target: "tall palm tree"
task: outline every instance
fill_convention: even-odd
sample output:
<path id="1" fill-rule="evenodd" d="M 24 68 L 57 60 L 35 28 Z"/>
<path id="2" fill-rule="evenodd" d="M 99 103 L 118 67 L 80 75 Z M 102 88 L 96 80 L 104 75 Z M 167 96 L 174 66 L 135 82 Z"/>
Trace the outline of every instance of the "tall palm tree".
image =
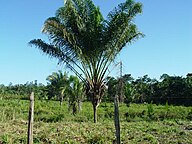
<path id="1" fill-rule="evenodd" d="M 46 20 L 43 27 L 42 32 L 48 35 L 51 43 L 47 43 L 40 39 L 35 39 L 29 42 L 29 43 L 38 47 L 42 51 L 51 57 L 57 58 L 60 64 L 64 64 L 80 78 L 84 83 L 86 87 L 86 92 L 87 96 L 91 99 L 93 107 L 94 115 L 94 122 L 98 121 L 97 120 L 97 108 L 99 105 L 104 94 L 105 88 L 105 80 L 108 75 L 108 70 L 109 66 L 113 63 L 115 58 L 128 42 L 129 44 L 143 35 L 141 32 L 139 32 L 134 22 L 135 15 L 142 13 L 142 4 L 131 0 L 127 0 L 116 7 L 108 14 L 106 19 L 104 19 L 100 11 L 100 9 L 93 4 L 92 0 L 66 0 L 64 7 L 59 8 L 56 13 L 55 17 L 51 17 Z"/>

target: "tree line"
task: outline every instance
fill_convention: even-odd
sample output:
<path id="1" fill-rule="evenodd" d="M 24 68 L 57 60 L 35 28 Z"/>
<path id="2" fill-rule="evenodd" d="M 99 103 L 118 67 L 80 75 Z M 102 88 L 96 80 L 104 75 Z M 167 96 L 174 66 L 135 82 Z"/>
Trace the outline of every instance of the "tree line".
<path id="1" fill-rule="evenodd" d="M 176 76 L 171 76 L 167 74 L 163 74 L 160 78 L 159 80 L 155 79 L 151 79 L 148 75 L 145 75 L 136 79 L 135 79 L 129 74 L 125 74 L 125 75 L 118 79 L 111 77 L 108 78 L 109 80 L 107 84 L 108 86 L 108 94 L 107 92 L 106 100 L 108 100 L 112 101 L 111 96 L 113 96 L 118 93 L 116 92 L 122 90 L 118 87 L 120 82 L 122 83 L 122 87 L 123 95 L 120 95 L 119 101 L 129 103 L 146 103 L 163 104 L 167 104 L 165 103 L 176 105 L 183 105 L 188 106 L 192 105 L 192 74 L 187 74 L 187 76 L 186 77 Z"/>
<path id="2" fill-rule="evenodd" d="M 130 103 L 145 103 L 164 104 L 183 105 L 188 106 L 192 105 L 192 74 L 187 74 L 187 77 L 175 76 L 171 76 L 167 74 L 162 75 L 159 80 L 151 78 L 147 75 L 134 79 L 130 74 L 125 74 L 120 78 L 116 78 L 111 76 L 106 78 L 105 84 L 107 89 L 106 90 L 102 101 L 109 102 L 113 102 L 115 95 L 119 95 L 119 101 L 129 104 Z M 14 85 L 10 83 L 8 86 L 1 84 L 0 87 L 0 97 L 6 99 L 10 98 L 14 98 L 27 99 L 31 91 L 35 92 L 36 99 L 47 100 L 58 100 L 61 106 L 63 101 L 68 101 L 69 107 L 69 111 L 71 108 L 74 114 L 81 109 L 81 101 L 90 101 L 90 98 L 86 96 L 86 90 L 84 84 L 77 76 L 69 75 L 65 72 L 58 71 L 53 73 L 47 77 L 47 85 L 45 85 L 36 81 L 32 82 L 28 82 L 24 84 L 18 84 Z"/>

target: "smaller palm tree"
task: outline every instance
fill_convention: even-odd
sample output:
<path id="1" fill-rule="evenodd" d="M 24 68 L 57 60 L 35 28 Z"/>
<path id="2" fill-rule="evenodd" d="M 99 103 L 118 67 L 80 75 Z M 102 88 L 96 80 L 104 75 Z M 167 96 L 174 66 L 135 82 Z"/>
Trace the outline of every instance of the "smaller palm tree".
<path id="1" fill-rule="evenodd" d="M 64 96 L 68 95 L 67 94 L 67 90 L 69 85 L 68 77 L 66 71 L 63 75 L 62 71 L 58 71 L 58 74 L 57 72 L 53 72 L 52 74 L 47 77 L 47 79 L 49 82 L 48 89 L 49 97 L 57 97 L 59 99 L 60 103 L 61 106 L 64 98 Z"/>
<path id="2" fill-rule="evenodd" d="M 81 108 L 82 102 L 85 96 L 85 91 L 84 84 L 79 80 L 77 76 L 70 76 L 69 79 L 70 86 L 69 87 L 69 99 L 68 97 L 69 101 L 68 100 L 69 104 L 69 109 L 72 108 L 73 115 L 74 114 L 75 114 L 81 110 Z"/>

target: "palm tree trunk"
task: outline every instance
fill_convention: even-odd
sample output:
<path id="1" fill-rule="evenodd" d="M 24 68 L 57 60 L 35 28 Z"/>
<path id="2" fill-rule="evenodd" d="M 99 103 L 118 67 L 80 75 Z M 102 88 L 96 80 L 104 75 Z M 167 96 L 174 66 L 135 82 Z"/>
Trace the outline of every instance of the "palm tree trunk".
<path id="1" fill-rule="evenodd" d="M 93 104 L 93 108 L 94 116 L 94 123 L 97 123 L 97 108 L 98 106 Z"/>
<path id="2" fill-rule="evenodd" d="M 99 87 L 94 86 L 97 87 L 92 89 L 94 90 L 89 90 L 88 96 L 91 100 L 93 108 L 94 123 L 97 123 L 97 109 L 101 101 L 101 97 L 102 99 L 103 94 L 101 90 L 103 90 L 98 86 Z M 94 91 L 92 92 L 90 92 L 90 91 Z"/>
<path id="3" fill-rule="evenodd" d="M 61 96 L 60 99 L 60 108 L 62 106 L 63 98 L 63 96 Z"/>
<path id="4" fill-rule="evenodd" d="M 78 111 L 79 113 L 82 109 L 82 103 L 79 99 L 78 101 Z"/>
<path id="5" fill-rule="evenodd" d="M 74 116 L 77 112 L 77 107 L 76 102 L 73 102 L 72 107 L 72 111 Z"/>
<path id="6" fill-rule="evenodd" d="M 69 97 L 67 98 L 68 104 L 68 112 L 70 112 L 70 106 L 71 106 Z"/>
<path id="7" fill-rule="evenodd" d="M 92 102 L 94 115 L 94 123 L 97 123 L 97 109 L 101 101 L 100 99 L 93 99 Z"/>

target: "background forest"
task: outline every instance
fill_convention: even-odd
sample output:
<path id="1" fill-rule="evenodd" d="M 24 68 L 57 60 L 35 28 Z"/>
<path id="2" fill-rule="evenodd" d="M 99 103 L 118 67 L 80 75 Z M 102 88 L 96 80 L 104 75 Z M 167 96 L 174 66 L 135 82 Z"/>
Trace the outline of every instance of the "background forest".
<path id="1" fill-rule="evenodd" d="M 150 78 L 148 75 L 135 79 L 129 74 L 125 74 L 120 78 L 108 77 L 106 82 L 107 90 L 104 97 L 103 97 L 102 101 L 109 102 L 113 102 L 114 96 L 120 92 L 119 84 L 120 80 L 122 83 L 122 87 L 123 95 L 119 98 L 120 102 L 124 102 L 128 104 L 131 103 L 145 103 L 164 104 L 183 105 L 188 106 L 192 105 L 192 75 L 188 73 L 186 77 L 176 76 L 170 76 L 167 74 L 163 74 L 160 78 L 160 80 Z M 28 99 L 28 95 L 34 90 L 36 99 L 45 100 L 57 100 L 59 101 L 64 100 L 68 100 L 73 97 L 77 99 L 78 96 L 81 101 L 86 101 L 90 99 L 85 96 L 84 92 L 83 85 L 80 81 L 76 76 L 68 76 L 67 73 L 62 73 L 60 70 L 59 72 L 55 72 L 51 75 L 47 77 L 47 85 L 41 84 L 36 81 L 32 82 L 27 82 L 24 84 L 17 84 L 13 85 L 11 82 L 8 86 L 1 84 L 0 87 L 0 99 L 12 99 L 10 98 L 18 99 Z M 76 91 L 80 94 L 79 96 L 72 93 L 72 91 Z M 75 85 L 80 87 L 75 89 Z M 68 89 L 71 88 L 71 90 Z"/>

